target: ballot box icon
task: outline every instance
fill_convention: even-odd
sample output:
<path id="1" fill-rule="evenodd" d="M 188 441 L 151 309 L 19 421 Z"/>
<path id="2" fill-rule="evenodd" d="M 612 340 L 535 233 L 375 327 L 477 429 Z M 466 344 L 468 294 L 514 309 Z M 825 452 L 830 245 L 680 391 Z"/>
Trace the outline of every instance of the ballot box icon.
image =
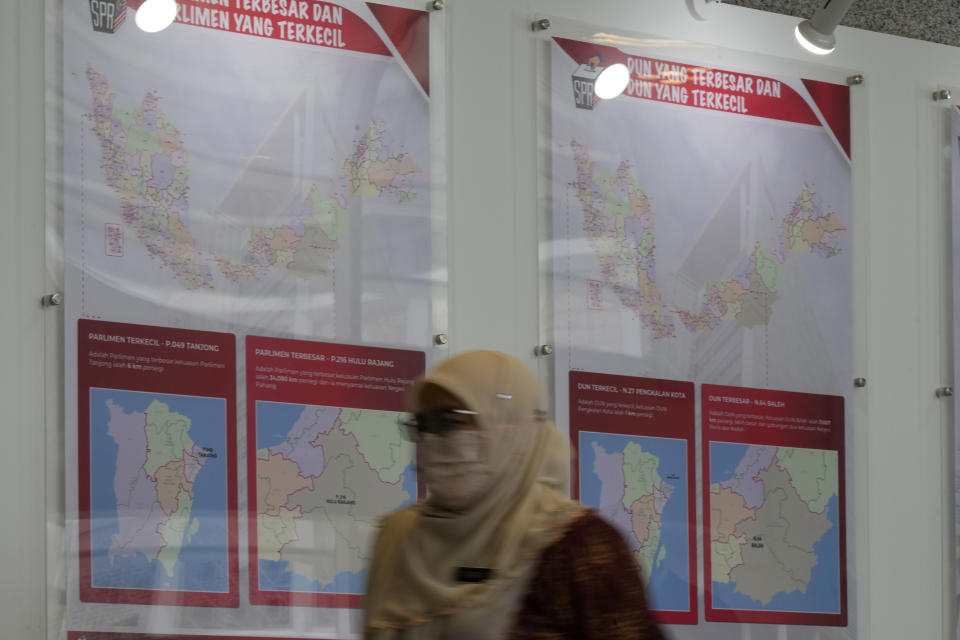
<path id="1" fill-rule="evenodd" d="M 125 20 L 126 14 L 126 5 L 125 0 L 89 0 L 89 4 L 91 15 L 91 23 L 94 31 L 113 34 L 122 25 Z"/>
<path id="2" fill-rule="evenodd" d="M 595 104 L 598 100 L 595 93 L 595 86 L 597 78 L 603 70 L 603 67 L 593 64 L 581 64 L 574 72 L 572 76 L 574 99 L 577 108 L 592 110 Z"/>

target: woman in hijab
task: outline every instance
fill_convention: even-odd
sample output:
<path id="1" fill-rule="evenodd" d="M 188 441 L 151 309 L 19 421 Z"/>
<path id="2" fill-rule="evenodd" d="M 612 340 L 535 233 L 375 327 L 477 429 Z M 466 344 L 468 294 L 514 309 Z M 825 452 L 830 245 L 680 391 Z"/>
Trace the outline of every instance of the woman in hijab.
<path id="1" fill-rule="evenodd" d="M 497 351 L 475 351 L 451 358 L 414 383 L 409 398 L 415 418 L 410 426 L 416 433 L 418 463 L 430 497 L 384 518 L 375 547 L 366 599 L 364 640 L 471 640 L 565 638 L 617 640 L 659 640 L 663 637 L 647 611 L 640 572 L 621 535 L 592 511 L 566 498 L 569 461 L 565 440 L 539 409 L 539 381 L 519 360 Z"/>

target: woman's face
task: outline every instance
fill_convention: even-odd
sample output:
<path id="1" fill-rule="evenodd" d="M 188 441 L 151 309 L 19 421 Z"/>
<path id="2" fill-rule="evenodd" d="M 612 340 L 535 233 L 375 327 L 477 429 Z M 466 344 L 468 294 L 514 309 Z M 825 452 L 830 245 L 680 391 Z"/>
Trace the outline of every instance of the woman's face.
<path id="1" fill-rule="evenodd" d="M 477 500 L 489 487 L 493 477 L 489 464 L 489 443 L 476 419 L 476 413 L 466 407 L 460 399 L 446 390 L 434 385 L 428 385 L 421 392 L 418 412 L 414 421 L 417 431 L 417 453 L 418 463 L 430 495 L 429 499 L 432 504 L 450 512 L 462 512 Z"/>
<path id="2" fill-rule="evenodd" d="M 451 431 L 470 430 L 479 430 L 475 412 L 467 408 L 459 398 L 443 388 L 429 383 L 422 390 L 420 396 L 420 410 L 416 415 L 416 422 L 421 430 L 441 436 Z"/>

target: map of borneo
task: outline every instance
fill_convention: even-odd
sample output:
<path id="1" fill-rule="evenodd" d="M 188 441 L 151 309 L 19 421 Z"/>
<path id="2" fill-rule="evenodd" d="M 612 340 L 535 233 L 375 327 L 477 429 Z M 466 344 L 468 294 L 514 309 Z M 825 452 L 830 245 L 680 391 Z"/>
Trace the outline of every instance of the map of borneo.
<path id="1" fill-rule="evenodd" d="M 712 582 L 733 585 L 735 592 L 745 595 L 761 606 L 769 605 L 777 594 L 806 593 L 811 584 L 814 568 L 825 559 L 818 556 L 816 544 L 837 525 L 830 516 L 828 504 L 839 492 L 838 460 L 837 451 L 751 445 L 730 445 L 726 443 L 711 443 L 711 457 L 719 447 L 736 447 L 744 454 L 730 478 L 711 484 L 709 496 Z M 826 573 L 835 573 L 838 568 L 828 565 Z"/>
<path id="2" fill-rule="evenodd" d="M 336 591 L 363 593 L 361 575 L 368 561 L 370 536 L 379 517 L 416 499 L 416 491 L 412 489 L 413 459 L 412 443 L 403 440 L 394 412 L 305 405 L 281 405 L 258 402 L 258 432 L 283 414 L 293 420 L 279 441 L 257 449 L 257 554 L 261 570 L 260 589 L 328 591 L 340 576 L 342 586 Z"/>

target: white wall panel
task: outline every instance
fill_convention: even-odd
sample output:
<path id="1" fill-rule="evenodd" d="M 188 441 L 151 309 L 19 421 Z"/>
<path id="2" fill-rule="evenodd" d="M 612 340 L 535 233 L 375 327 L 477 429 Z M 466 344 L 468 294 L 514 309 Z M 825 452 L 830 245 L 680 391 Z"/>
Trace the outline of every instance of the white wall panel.
<path id="1" fill-rule="evenodd" d="M 4 19 L 0 21 L 0 209 L 4 228 L 0 234 L 0 324 L 3 336 L 0 340 L 0 403 L 4 408 L 0 454 L 0 610 L 0 639 L 44 638 L 46 607 L 45 491 L 47 483 L 62 482 L 55 469 L 48 473 L 45 466 L 44 342 L 44 310 L 39 306 L 44 284 L 44 164 L 43 107 L 44 77 L 43 2 L 3 2 Z"/>

